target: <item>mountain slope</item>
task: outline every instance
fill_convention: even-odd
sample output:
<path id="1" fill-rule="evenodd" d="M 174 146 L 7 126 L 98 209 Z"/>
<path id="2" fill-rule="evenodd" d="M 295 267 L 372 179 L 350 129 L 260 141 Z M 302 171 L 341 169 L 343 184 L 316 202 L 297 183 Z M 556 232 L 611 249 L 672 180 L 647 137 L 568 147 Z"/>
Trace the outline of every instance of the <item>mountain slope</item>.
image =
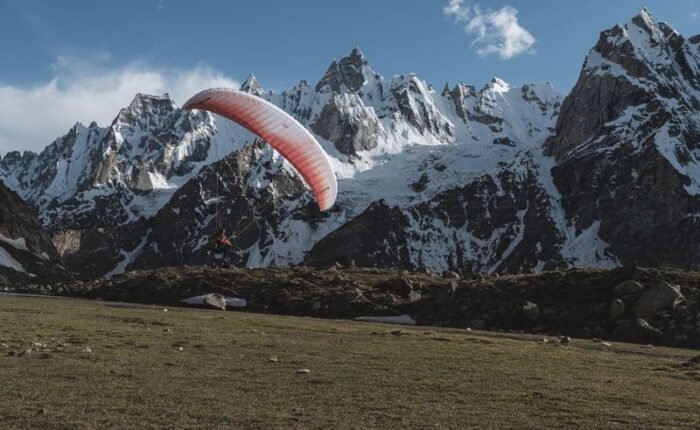
<path id="1" fill-rule="evenodd" d="M 311 198 L 297 174 L 275 153 L 242 128 L 207 112 L 182 112 L 169 97 L 139 96 L 117 116 L 109 128 L 76 126 L 40 154 L 8 154 L 0 165 L 0 174 L 42 213 L 42 220 L 60 245 L 67 263 L 89 275 L 106 275 L 132 267 L 206 261 L 202 240 L 219 222 L 238 230 L 244 219 L 256 218 L 239 239 L 241 250 L 235 261 L 252 266 L 300 263 L 316 242 L 381 199 L 396 207 L 406 208 L 427 202 L 454 187 L 464 187 L 485 175 L 497 175 L 521 153 L 537 147 L 550 134 L 562 98 L 546 84 L 534 84 L 515 89 L 497 78 L 479 91 L 462 83 L 440 93 L 413 75 L 400 75 L 387 83 L 369 65 L 358 48 L 347 57 L 333 63 L 315 87 L 305 81 L 280 94 L 265 92 L 252 74 L 241 88 L 266 98 L 292 114 L 315 134 L 331 157 L 341 189 L 336 208 L 330 214 L 317 214 L 311 208 Z M 435 255 L 436 269 L 444 269 L 458 263 Z M 174 222 L 184 228 L 173 234 L 166 228 Z M 411 266 L 416 259 L 386 262 Z M 490 267 L 500 261 L 497 254 L 488 257 Z M 431 240 L 427 236 L 413 244 L 414 248 Z M 173 255 L 163 249 L 178 250 Z M 229 171 L 232 163 L 240 168 Z"/>
<path id="2" fill-rule="evenodd" d="M 412 73 L 386 80 L 374 70 L 359 49 L 332 63 L 315 86 L 305 80 L 281 94 L 265 90 L 252 74 L 240 88 L 276 104 L 307 126 L 328 153 L 339 180 L 339 197 L 333 210 L 319 215 L 301 178 L 279 155 L 238 125 L 207 112 L 183 112 L 169 97 L 138 95 L 107 128 L 77 125 L 40 154 L 9 153 L 0 163 L 0 177 L 36 208 L 69 265 L 89 276 L 113 275 L 128 269 L 208 261 L 203 241 L 219 225 L 239 234 L 235 264 L 254 266 L 306 264 L 326 265 L 353 258 L 358 264 L 482 272 L 523 271 L 575 266 L 611 267 L 629 262 L 697 267 L 699 169 L 698 165 L 700 37 L 685 39 L 665 23 L 656 23 L 646 9 L 627 23 L 605 31 L 587 57 L 575 89 L 565 99 L 544 82 L 515 87 L 496 78 L 480 89 L 461 83 L 438 91 Z"/>
<path id="3" fill-rule="evenodd" d="M 49 279 L 64 278 L 68 275 L 61 265 L 61 260 L 48 235 L 26 204 L 0 180 L 0 286 L 5 287 L 10 283 L 20 280 L 27 281 L 34 277 L 37 281 Z"/>
<path id="4" fill-rule="evenodd" d="M 568 217 L 579 231 L 594 227 L 610 246 L 610 251 L 622 262 L 636 262 L 646 265 L 668 265 L 697 268 L 700 263 L 699 247 L 700 227 L 697 217 L 699 208 L 700 176 L 700 37 L 686 39 L 665 23 L 656 23 L 646 9 L 627 23 L 603 32 L 597 44 L 589 53 L 576 86 L 563 103 L 554 138 L 547 143 L 548 151 L 556 157 L 557 162 L 552 173 Z"/>

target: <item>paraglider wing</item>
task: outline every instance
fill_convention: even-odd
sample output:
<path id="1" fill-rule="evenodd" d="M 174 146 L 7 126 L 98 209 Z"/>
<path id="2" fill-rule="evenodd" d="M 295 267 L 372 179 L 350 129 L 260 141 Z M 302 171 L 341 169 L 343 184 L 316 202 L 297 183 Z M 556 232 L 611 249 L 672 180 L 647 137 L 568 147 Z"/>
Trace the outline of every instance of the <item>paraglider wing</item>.
<path id="1" fill-rule="evenodd" d="M 210 111 L 237 122 L 269 143 L 300 173 L 315 194 L 320 211 L 325 211 L 334 205 L 337 193 L 337 181 L 326 153 L 310 132 L 283 110 L 271 103 L 253 95 L 232 89 L 218 88 L 201 91 L 186 102 L 182 109 L 198 109 Z"/>

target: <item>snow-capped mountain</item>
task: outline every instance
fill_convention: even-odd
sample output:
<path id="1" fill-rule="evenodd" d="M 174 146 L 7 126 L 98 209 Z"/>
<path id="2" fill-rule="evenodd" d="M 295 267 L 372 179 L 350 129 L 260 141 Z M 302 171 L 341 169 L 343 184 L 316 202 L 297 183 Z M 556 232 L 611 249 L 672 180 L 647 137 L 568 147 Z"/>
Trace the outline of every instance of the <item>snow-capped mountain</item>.
<path id="1" fill-rule="evenodd" d="M 700 35 L 686 39 L 667 24 L 655 22 L 648 10 L 644 10 L 627 23 L 605 31 L 586 59 L 578 82 L 563 104 L 555 135 L 547 144 L 548 152 L 557 159 L 552 174 L 570 225 L 578 231 L 594 232 L 609 245 L 607 252 L 619 261 L 634 261 L 646 265 L 669 265 L 697 269 L 700 265 L 700 221 L 698 217 L 700 205 Z"/>
<path id="2" fill-rule="evenodd" d="M 252 266 L 329 263 L 352 258 L 357 264 L 498 272 L 573 266 L 609 267 L 629 261 L 696 266 L 692 244 L 700 170 L 694 168 L 698 138 L 700 38 L 685 39 L 668 25 L 655 23 L 646 9 L 628 23 L 606 31 L 586 59 L 578 84 L 566 99 L 544 82 L 515 87 L 497 78 L 480 89 L 461 83 L 438 91 L 415 75 L 400 75 L 387 80 L 373 70 L 358 48 L 331 65 L 315 86 L 304 80 L 287 92 L 266 91 L 252 74 L 240 88 L 275 103 L 308 127 L 328 153 L 339 180 L 338 204 L 329 212 L 319 214 L 300 176 L 272 149 L 236 124 L 207 112 L 180 110 L 170 97 L 139 95 L 106 127 L 77 125 L 39 154 L 8 153 L 0 162 L 0 177 L 36 208 L 69 265 L 87 275 L 109 275 L 133 268 L 204 262 L 206 237 L 219 224 L 238 232 L 236 263 Z M 654 257 L 653 246 L 677 220 L 685 227 L 669 245 L 664 259 Z"/>

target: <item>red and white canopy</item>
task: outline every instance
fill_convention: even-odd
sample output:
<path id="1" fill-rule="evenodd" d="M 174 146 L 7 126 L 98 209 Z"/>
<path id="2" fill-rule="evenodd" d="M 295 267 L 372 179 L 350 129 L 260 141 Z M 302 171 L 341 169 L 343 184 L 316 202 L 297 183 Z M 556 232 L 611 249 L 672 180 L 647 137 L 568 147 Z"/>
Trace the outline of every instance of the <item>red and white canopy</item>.
<path id="1" fill-rule="evenodd" d="M 210 111 L 236 122 L 262 138 L 278 151 L 302 176 L 315 194 L 320 211 L 325 211 L 334 205 L 337 194 L 337 180 L 326 153 L 309 131 L 287 113 L 272 103 L 253 95 L 237 90 L 222 88 L 203 90 L 195 95 L 186 102 L 182 109 L 197 109 Z"/>

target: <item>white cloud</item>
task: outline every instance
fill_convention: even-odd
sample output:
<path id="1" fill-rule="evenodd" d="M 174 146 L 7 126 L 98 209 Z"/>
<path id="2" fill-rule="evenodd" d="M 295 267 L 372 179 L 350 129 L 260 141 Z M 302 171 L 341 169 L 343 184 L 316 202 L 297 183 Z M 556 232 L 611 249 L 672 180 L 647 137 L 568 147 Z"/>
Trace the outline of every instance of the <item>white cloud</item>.
<path id="1" fill-rule="evenodd" d="M 463 6 L 463 0 L 450 0 L 449 4 L 443 8 L 443 13 L 448 16 L 453 15 L 456 21 L 468 21 L 470 14 L 470 6 Z"/>
<path id="2" fill-rule="evenodd" d="M 691 14 L 691 18 L 694 19 L 700 18 L 700 13 L 696 12 L 695 12 Z"/>
<path id="3" fill-rule="evenodd" d="M 495 11 L 489 10 L 482 12 L 478 4 L 465 6 L 463 0 L 451 0 L 443 9 L 443 13 L 454 18 L 456 22 L 464 23 L 466 33 L 475 37 L 472 44 L 480 56 L 485 57 L 491 54 L 498 54 L 502 60 L 506 60 L 524 53 L 532 52 L 532 47 L 535 43 L 535 39 L 532 34 L 520 25 L 517 18 L 518 10 L 509 5 Z"/>
<path id="4" fill-rule="evenodd" d="M 79 61 L 60 57 L 50 67 L 56 74 L 50 81 L 30 87 L 21 87 L 0 83 L 0 156 L 11 150 L 28 150 L 39 151 L 55 139 L 65 134 L 72 125 L 79 121 L 86 125 L 93 121 L 102 126 L 109 125 L 121 108 L 127 106 L 137 93 L 156 94 L 169 93 L 176 103 L 181 104 L 198 91 L 210 87 L 239 87 L 238 82 L 207 66 L 199 65 L 189 70 L 167 69 L 156 69 L 140 63 L 134 63 L 116 70 L 100 67 L 99 61 Z"/>

